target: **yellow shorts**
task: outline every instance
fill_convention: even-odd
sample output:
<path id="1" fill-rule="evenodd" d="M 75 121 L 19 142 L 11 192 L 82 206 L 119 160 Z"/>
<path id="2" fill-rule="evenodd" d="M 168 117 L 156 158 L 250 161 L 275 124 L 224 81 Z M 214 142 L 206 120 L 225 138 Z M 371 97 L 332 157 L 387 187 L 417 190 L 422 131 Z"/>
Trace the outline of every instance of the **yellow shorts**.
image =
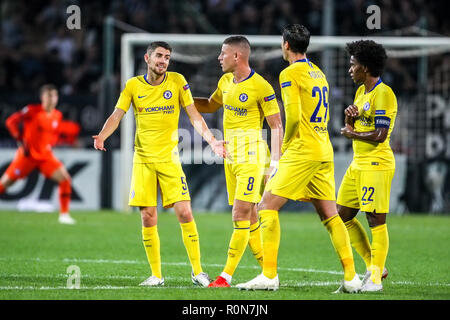
<path id="1" fill-rule="evenodd" d="M 347 207 L 358 209 L 365 212 L 389 213 L 389 205 L 391 185 L 395 170 L 374 170 L 370 171 L 366 170 L 357 170 L 352 163 L 345 173 L 338 192 L 337 204 Z"/>
<path id="2" fill-rule="evenodd" d="M 278 168 L 275 169 L 265 187 L 265 191 L 269 191 L 273 194 L 289 199 L 297 201 L 311 201 L 311 199 L 328 200 L 335 200 L 334 162 L 330 161 L 320 161 L 297 159 L 286 155 L 280 159 Z"/>
<path id="3" fill-rule="evenodd" d="M 235 199 L 253 203 L 259 203 L 264 187 L 264 174 L 266 166 L 264 164 L 252 163 L 240 163 L 236 164 L 225 161 L 224 166 L 229 205 L 233 205 Z"/>
<path id="4" fill-rule="evenodd" d="M 191 200 L 185 175 L 179 162 L 163 162 L 161 163 L 133 163 L 133 167 L 129 201 L 129 206 L 138 206 L 142 207 L 157 206 L 157 192 L 159 186 L 161 195 L 164 208 L 171 207 L 175 202 L 186 200 Z"/>

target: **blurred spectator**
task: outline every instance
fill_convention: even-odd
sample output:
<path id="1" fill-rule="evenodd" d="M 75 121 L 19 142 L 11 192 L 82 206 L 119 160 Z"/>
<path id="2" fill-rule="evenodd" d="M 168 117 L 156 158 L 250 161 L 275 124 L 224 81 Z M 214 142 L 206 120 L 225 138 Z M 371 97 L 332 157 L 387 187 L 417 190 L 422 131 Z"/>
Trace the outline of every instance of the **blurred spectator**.
<path id="1" fill-rule="evenodd" d="M 293 23 L 306 24 L 313 35 L 320 35 L 322 31 L 322 19 L 325 0 L 308 0 L 300 2 L 292 0 L 279 1 L 275 0 L 171 0 L 164 1 L 154 0 L 105 0 L 93 1 L 83 0 L 75 1 L 55 0 L 47 1 L 5 0 L 0 3 L 1 15 L 0 74 L 0 92 L 6 92 L 36 89 L 45 82 L 54 82 L 62 89 L 62 94 L 97 93 L 102 72 L 103 20 L 108 14 L 121 21 L 152 33 L 203 33 L 279 35 L 284 26 Z M 432 1 L 420 0 L 402 1 L 380 0 L 335 0 L 335 12 L 334 35 L 399 35 L 394 31 L 402 29 L 401 35 L 407 34 L 418 35 L 416 31 L 406 28 L 414 26 L 429 30 L 434 34 L 450 35 L 450 21 L 446 16 L 447 10 L 446 1 Z M 404 61 L 394 61 L 387 67 L 392 68 L 390 76 L 398 80 L 408 90 L 414 90 L 415 83 Z M 82 30 L 70 30 L 66 29 L 67 7 L 71 4 L 78 4 L 81 9 Z M 373 4 L 380 6 L 382 30 L 369 30 L 366 25 L 367 7 Z M 115 32 L 114 57 L 120 56 L 120 40 L 121 32 Z M 120 59 L 115 58 L 114 77 L 120 73 Z"/>

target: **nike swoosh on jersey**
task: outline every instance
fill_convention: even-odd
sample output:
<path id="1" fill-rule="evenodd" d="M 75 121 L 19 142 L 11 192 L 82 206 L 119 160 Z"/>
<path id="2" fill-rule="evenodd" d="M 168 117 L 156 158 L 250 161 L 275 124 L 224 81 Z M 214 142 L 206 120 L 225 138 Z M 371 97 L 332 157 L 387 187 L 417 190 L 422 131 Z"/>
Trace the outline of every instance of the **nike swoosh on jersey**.
<path id="1" fill-rule="evenodd" d="M 365 204 L 363 201 L 362 205 L 366 205 L 370 204 L 370 202 L 366 202 Z"/>
<path id="2" fill-rule="evenodd" d="M 244 195 L 248 195 L 252 194 L 252 192 L 248 193 L 244 192 Z"/>
<path id="3" fill-rule="evenodd" d="M 181 194 L 184 195 L 188 193 L 188 191 L 187 191 L 183 193 Z"/>
<path id="4" fill-rule="evenodd" d="M 140 96 L 138 94 L 138 98 L 142 98 L 147 96 L 148 95 Z"/>

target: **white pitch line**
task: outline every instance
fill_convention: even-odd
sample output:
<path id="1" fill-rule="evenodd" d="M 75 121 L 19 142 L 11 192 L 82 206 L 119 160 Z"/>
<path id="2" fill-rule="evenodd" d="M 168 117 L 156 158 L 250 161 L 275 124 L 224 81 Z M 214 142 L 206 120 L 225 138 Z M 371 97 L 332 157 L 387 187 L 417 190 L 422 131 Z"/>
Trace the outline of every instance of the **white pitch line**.
<path id="1" fill-rule="evenodd" d="M 122 260 L 100 259 L 89 259 L 67 258 L 61 259 L 66 263 L 96 263 L 119 264 L 148 264 L 148 262 L 143 260 Z M 342 271 L 323 270 L 308 268 L 287 268 L 279 267 L 278 269 L 281 271 L 306 272 L 311 273 L 324 273 L 336 275 L 343 275 Z M 394 281 L 389 284 L 400 285 L 410 285 L 417 286 L 421 285 L 426 286 L 450 286 L 450 283 L 423 283 L 407 281 Z M 55 259 L 28 258 L 18 259 L 12 259 L 0 257 L 0 261 L 20 260 L 42 262 L 60 262 L 61 260 Z M 189 266 L 189 262 L 162 262 L 162 265 L 177 266 Z M 144 279 L 140 277 L 124 276 L 106 276 L 105 279 L 114 279 L 111 277 L 116 277 L 115 279 Z M 295 282 L 294 280 L 293 284 L 297 284 L 300 286 L 314 285 L 313 282 Z M 260 266 L 245 266 L 243 265 L 238 268 L 253 269 L 260 269 Z M 206 267 L 224 267 L 220 264 L 202 264 Z M 169 280 L 180 280 L 185 279 L 180 277 L 164 277 Z M 323 283 L 336 284 L 335 282 L 316 282 L 320 285 L 327 285 Z M 97 276 L 92 275 L 88 277 L 96 278 Z M 36 275 L 28 275 L 31 277 L 36 277 Z M 9 276 L 3 273 L 2 276 Z M 49 277 L 54 277 L 54 275 L 49 275 Z M 16 277 L 21 275 L 12 275 Z M 360 276 L 364 276 L 362 273 Z"/>
<path id="2" fill-rule="evenodd" d="M 148 264 L 148 262 L 143 260 L 122 260 L 100 259 L 89 259 L 69 258 L 65 258 L 61 261 L 68 263 L 96 263 L 119 264 Z M 281 271 L 308 272 L 313 273 L 324 273 L 340 275 L 345 274 L 341 271 L 321 270 L 309 268 L 289 268 L 279 267 L 278 269 Z M 30 258 L 25 258 L 23 259 L 11 259 L 14 260 L 23 260 L 41 262 L 59 262 L 62 260 L 52 259 Z M 162 265 L 181 266 L 188 266 L 191 265 L 187 262 L 162 262 Z M 260 269 L 260 266 L 250 266 L 240 265 L 239 268 L 252 269 Z M 223 267 L 223 264 L 202 264 L 206 267 Z M 0 258 L 0 260 L 12 260 L 7 258 Z"/>

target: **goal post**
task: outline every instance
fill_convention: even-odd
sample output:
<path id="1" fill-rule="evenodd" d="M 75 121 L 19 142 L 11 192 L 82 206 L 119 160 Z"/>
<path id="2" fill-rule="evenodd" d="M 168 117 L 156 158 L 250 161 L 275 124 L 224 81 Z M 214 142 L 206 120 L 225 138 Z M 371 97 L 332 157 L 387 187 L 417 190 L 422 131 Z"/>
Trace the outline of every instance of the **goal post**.
<path id="1" fill-rule="evenodd" d="M 162 34 L 140 33 L 124 33 L 121 39 L 121 78 L 121 91 L 127 80 L 136 75 L 137 70 L 135 64 L 136 58 L 135 47 L 145 47 L 153 41 L 166 41 L 174 48 L 171 60 L 182 60 L 196 62 L 202 61 L 201 55 L 192 50 L 187 54 L 180 49 L 185 46 L 201 48 L 205 47 L 210 48 L 209 54 L 214 54 L 216 59 L 220 52 L 220 46 L 228 35 L 218 34 L 214 35 L 208 34 Z M 312 36 L 308 50 L 309 53 L 314 52 L 318 54 L 330 49 L 344 49 L 347 43 L 363 39 L 370 39 L 385 46 L 390 57 L 419 57 L 423 55 L 441 54 L 450 52 L 450 38 L 444 37 L 359 37 L 337 36 Z M 120 156 L 120 184 L 121 210 L 129 212 L 128 199 L 132 170 L 134 135 L 134 116 L 131 110 L 125 115 L 121 125 Z M 281 36 L 248 35 L 247 37 L 253 50 L 261 47 L 259 54 L 260 59 L 281 58 Z M 321 69 L 327 74 L 328 70 L 335 72 L 338 68 L 333 65 L 320 65 Z M 346 71 L 349 63 L 345 60 L 340 62 L 340 68 Z M 339 84 L 329 80 L 331 85 L 339 86 Z M 140 51 L 138 55 L 143 57 L 145 51 Z M 273 74 L 274 78 L 278 79 L 278 74 Z"/>

